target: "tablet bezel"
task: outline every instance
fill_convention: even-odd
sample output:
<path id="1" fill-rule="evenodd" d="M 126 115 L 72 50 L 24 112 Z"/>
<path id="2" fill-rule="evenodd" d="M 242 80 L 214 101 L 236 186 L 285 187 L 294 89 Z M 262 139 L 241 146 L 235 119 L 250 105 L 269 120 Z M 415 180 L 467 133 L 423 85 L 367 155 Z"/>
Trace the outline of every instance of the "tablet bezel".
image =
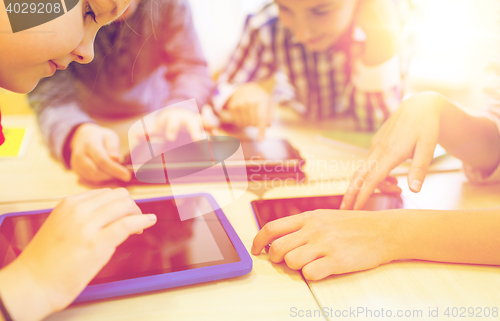
<path id="1" fill-rule="evenodd" d="M 340 194 L 336 195 L 320 195 L 304 197 L 293 197 L 285 198 L 267 199 L 263 199 L 255 200 L 251 202 L 252 212 L 258 228 L 259 230 L 264 226 L 261 226 L 259 221 L 261 217 L 258 213 L 260 213 L 257 207 L 257 203 L 268 201 L 282 201 L 298 199 L 307 199 L 325 197 L 329 197 L 338 199 L 338 204 L 342 204 L 341 203 L 344 196 L 345 195 Z M 402 195 L 396 194 L 391 194 L 375 193 L 369 198 L 384 197 L 389 197 L 393 199 L 399 201 L 404 209 L 404 201 L 401 196 Z M 394 208 L 384 208 L 388 210 L 391 209 L 396 209 Z M 337 209 L 331 209 L 334 210 L 339 210 Z M 291 215 L 286 215 L 289 216 Z"/>
<path id="2" fill-rule="evenodd" d="M 222 226 L 233 246 L 240 260 L 236 262 L 166 273 L 93 285 L 88 285 L 84 290 L 74 301 L 74 303 L 102 299 L 166 289 L 205 282 L 241 276 L 247 274 L 252 270 L 253 262 L 248 252 L 232 226 L 212 195 L 205 193 L 198 193 L 179 196 L 171 196 L 147 199 L 135 200 L 138 203 L 143 203 L 170 200 L 178 198 L 205 197 L 212 207 L 217 218 Z M 44 210 L 10 213 L 4 214 L 0 216 L 0 226 L 6 217 L 11 217 L 42 214 L 53 209 L 44 209 Z"/>
<path id="3" fill-rule="evenodd" d="M 288 140 L 282 139 L 271 139 L 265 142 L 268 143 L 279 143 L 283 145 L 291 156 L 291 158 L 278 160 L 268 159 L 253 159 L 253 156 L 247 159 L 240 160 L 242 159 L 235 160 L 229 159 L 223 162 L 227 167 L 242 167 L 240 166 L 252 167 L 266 165 L 270 166 L 275 165 L 297 166 L 301 164 L 301 161 L 304 161 L 299 152 L 290 144 Z M 195 161 L 191 162 L 173 163 L 168 163 L 168 167 L 173 169 L 180 168 L 201 167 L 206 168 L 210 162 L 202 161 Z M 153 170 L 157 169 L 164 170 L 164 164 L 154 164 L 147 164 L 141 165 L 145 168 Z M 130 154 L 125 157 L 123 164 L 127 169 L 134 171 L 134 168 L 131 162 Z M 258 145 L 263 143 L 252 140 L 240 140 L 241 146 L 245 144 L 253 144 Z"/>

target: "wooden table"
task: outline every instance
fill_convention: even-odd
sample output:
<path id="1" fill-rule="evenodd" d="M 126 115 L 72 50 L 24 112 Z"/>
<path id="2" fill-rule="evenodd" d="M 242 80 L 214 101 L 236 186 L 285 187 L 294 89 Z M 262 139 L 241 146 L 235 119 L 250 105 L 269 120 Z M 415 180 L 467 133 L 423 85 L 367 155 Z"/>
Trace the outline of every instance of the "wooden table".
<path id="1" fill-rule="evenodd" d="M 381 318 L 383 308 L 387 319 L 387 309 L 393 318 L 402 313 L 404 320 L 446 320 L 467 319 L 459 316 L 464 309 L 473 308 L 476 313 L 480 309 L 496 307 L 500 312 L 500 271 L 499 267 L 461 264 L 449 264 L 411 260 L 395 262 L 367 271 L 329 277 L 321 281 L 307 282 L 323 312 L 326 319 L 335 320 L 341 316 L 341 320 L 371 320 Z M 345 193 L 352 170 L 347 165 L 349 161 L 362 159 L 359 154 L 348 150 L 340 150 L 320 144 L 313 137 L 317 131 L 308 125 L 298 126 L 290 118 L 286 118 L 290 124 L 284 128 L 276 128 L 269 133 L 276 136 L 278 131 L 286 131 L 287 136 L 302 152 L 306 151 L 309 159 L 316 162 L 316 166 L 309 164 L 313 170 L 308 172 L 308 184 L 299 184 L 265 191 L 263 199 L 341 194 Z M 446 210 L 500 207 L 500 184 L 479 186 L 471 184 L 460 170 L 452 170 L 457 168 L 457 160 L 446 158 L 433 165 L 421 192 L 416 194 L 409 190 L 406 175 L 398 177 L 399 184 L 403 189 L 402 195 L 406 206 L 413 208 Z M 344 162 L 345 171 L 318 171 L 319 160 Z M 320 315 L 319 311 L 311 311 L 300 305 L 295 310 L 298 318 L 300 312 Z M 313 127 L 323 129 L 330 127 L 328 122 Z M 393 173 L 404 173 L 404 165 Z M 481 318 L 500 320 L 500 313 L 497 317 Z M 367 309 L 372 311 L 371 317 Z"/>
<path id="2" fill-rule="evenodd" d="M 85 320 L 89 319 L 136 320 L 196 319 L 233 320 L 265 320 L 300 319 L 297 314 L 318 311 L 324 308 L 336 319 L 335 314 L 359 308 L 397 312 L 422 311 L 422 317 L 402 318 L 428 320 L 429 308 L 433 311 L 438 308 L 440 319 L 453 320 L 442 315 L 447 307 L 500 307 L 500 270 L 496 267 L 449 264 L 413 261 L 399 261 L 368 271 L 330 277 L 321 281 L 306 283 L 300 273 L 290 270 L 283 264 L 272 264 L 265 253 L 253 258 L 254 266 L 252 273 L 242 277 L 138 295 L 77 305 L 51 316 L 49 320 Z M 0 213 L 52 207 L 60 198 L 89 189 L 72 173 L 53 160 L 36 131 L 27 154 L 22 160 L 0 160 Z M 344 194 L 352 170 L 325 171 L 318 167 L 307 168 L 308 180 L 287 186 L 259 186 L 251 182 L 246 193 L 235 202 L 223 208 L 231 223 L 249 251 L 257 229 L 249 204 L 253 199 L 316 195 Z M 468 183 L 461 171 L 429 174 L 421 193 L 413 194 L 407 189 L 406 177 L 399 177 L 404 198 L 416 208 L 453 209 L 491 207 L 500 206 L 500 185 L 474 186 Z M 311 163 L 317 160 L 351 161 L 363 159 L 361 155 L 333 148 L 315 139 L 317 127 L 328 129 L 330 125 L 312 126 L 299 124 L 291 118 L 285 117 L 266 133 L 268 137 L 287 138 Z M 129 190 L 136 199 L 172 194 L 167 186 L 131 186 Z M 217 186 L 198 184 L 184 187 L 187 193 L 198 191 L 209 191 L 221 203 L 224 197 Z M 4 123 L 34 123 L 33 116 L 5 117 Z M 356 319 L 351 315 L 341 319 L 371 320 L 360 314 Z"/>
<path id="3" fill-rule="evenodd" d="M 462 312 L 461 308 L 497 308 L 500 312 L 500 271 L 498 267 L 488 266 L 456 264 L 449 264 L 409 260 L 395 262 L 367 271 L 329 277 L 320 281 L 308 281 L 309 286 L 327 319 L 334 320 L 342 316 L 342 320 L 372 320 L 381 314 L 383 308 L 386 318 L 388 313 L 394 317 L 398 314 L 410 316 L 404 320 L 431 319 L 454 320 L 453 316 L 458 310 L 458 316 Z M 399 184 L 403 189 L 402 197 L 410 208 L 446 210 L 500 207 L 500 184 L 481 186 L 470 184 L 463 173 L 459 171 L 429 174 L 420 193 L 416 195 L 409 190 L 406 176 L 398 176 Z M 332 175 L 317 182 L 311 176 L 309 185 L 286 187 L 265 191 L 264 199 L 321 195 L 343 194 L 350 182 L 337 179 Z M 310 311 L 300 305 L 297 310 L 306 315 L 310 313 L 319 315 L 321 311 Z M 440 317 L 430 318 L 429 313 Z M 500 320 L 500 313 L 499 317 L 490 319 Z M 447 311 L 450 317 L 444 316 Z"/>
<path id="4" fill-rule="evenodd" d="M 312 309 L 317 309 L 318 305 L 300 273 L 283 266 L 273 266 L 263 257 L 254 257 L 253 270 L 246 276 L 165 290 L 71 306 L 67 309 L 50 317 L 49 320 L 210 320 L 247 320 L 264 319 L 281 320 L 290 319 L 289 310 L 293 302 L 303 304 Z M 66 170 L 50 156 L 37 128 L 31 140 L 28 151 L 22 159 L 0 160 L 0 214 L 38 209 L 51 208 L 63 197 L 87 190 L 92 187 L 81 183 L 75 174 Z M 251 211 L 250 202 L 258 197 L 248 190 L 244 195 L 235 202 L 223 208 L 224 212 L 249 252 L 254 237 L 258 230 Z M 130 194 L 136 199 L 140 199 L 171 195 L 171 190 L 167 186 L 155 185 L 129 186 Z M 208 192 L 214 196 L 219 203 L 224 203 L 224 194 L 221 187 L 215 184 L 184 185 L 185 193 Z M 34 125 L 34 116 L 8 116 L 2 119 L 4 126 L 15 125 Z"/>
<path id="5" fill-rule="evenodd" d="M 449 264 L 409 260 L 395 262 L 367 271 L 329 277 L 323 280 L 314 282 L 308 281 L 309 286 L 320 306 L 327 309 L 331 320 L 336 320 L 335 313 L 360 309 L 369 309 L 381 313 L 381 309 L 388 310 L 394 315 L 399 312 L 412 314 L 407 320 L 446 320 L 465 319 L 452 317 L 453 307 L 461 308 L 496 307 L 500 309 L 500 271 L 499 267 L 461 264 Z M 500 185 L 476 186 L 469 183 L 461 172 L 431 174 L 427 177 L 422 192 L 415 194 L 408 190 L 406 177 L 399 177 L 399 185 L 404 189 L 403 197 L 420 209 L 439 209 L 443 210 L 500 207 Z M 308 190 L 301 191 L 272 190 L 265 193 L 264 198 L 290 197 L 290 194 L 301 195 Z M 363 313 L 349 315 L 341 320 L 374 320 Z M 439 318 L 429 318 L 429 307 L 433 312 L 438 308 Z M 342 189 L 332 189 L 331 193 L 342 193 Z M 449 307 L 450 318 L 443 315 Z M 323 191 L 321 195 L 328 195 L 329 191 Z M 418 318 L 418 311 L 422 311 L 422 317 Z M 305 313 L 307 308 L 300 307 Z M 485 318 L 498 320 L 499 318 Z"/>

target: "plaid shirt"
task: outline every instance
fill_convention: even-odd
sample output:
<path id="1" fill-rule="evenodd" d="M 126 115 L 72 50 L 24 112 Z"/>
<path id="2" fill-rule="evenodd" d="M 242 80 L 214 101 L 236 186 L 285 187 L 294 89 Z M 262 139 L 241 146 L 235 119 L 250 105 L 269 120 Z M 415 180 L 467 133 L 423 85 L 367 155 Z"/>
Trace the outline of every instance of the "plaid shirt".
<path id="1" fill-rule="evenodd" d="M 213 100 L 215 109 L 220 110 L 239 85 L 249 82 L 256 82 L 276 76 L 277 84 L 274 91 L 274 97 L 277 103 L 291 106 L 311 119 L 320 119 L 346 113 L 354 117 L 359 130 L 374 130 L 380 126 L 398 106 L 402 98 L 403 80 L 409 55 L 399 53 L 381 65 L 374 67 L 365 67 L 360 60 L 352 57 L 351 52 L 358 52 L 363 43 L 364 33 L 358 28 L 349 30 L 331 49 L 325 52 L 312 52 L 295 40 L 291 32 L 282 25 L 278 18 L 279 8 L 273 3 L 266 6 L 258 13 L 247 18 L 244 32 L 240 42 L 228 66 L 219 77 L 217 89 Z M 398 5 L 409 13 L 410 9 L 408 1 L 397 1 Z M 406 8 L 399 4 L 407 4 Z"/>

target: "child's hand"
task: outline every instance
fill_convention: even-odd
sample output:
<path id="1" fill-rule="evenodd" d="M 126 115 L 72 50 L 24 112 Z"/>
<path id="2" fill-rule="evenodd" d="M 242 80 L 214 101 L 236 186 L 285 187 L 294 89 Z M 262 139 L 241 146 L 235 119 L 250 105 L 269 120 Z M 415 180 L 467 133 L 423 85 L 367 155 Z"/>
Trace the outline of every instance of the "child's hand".
<path id="1" fill-rule="evenodd" d="M 240 127 L 255 126 L 259 128 L 259 139 L 263 139 L 265 134 L 266 127 L 270 125 L 272 114 L 272 105 L 270 96 L 266 90 L 256 83 L 247 83 L 249 84 L 242 85 L 231 97 L 227 104 L 227 108 L 231 114 L 232 118 L 236 125 Z"/>
<path id="2" fill-rule="evenodd" d="M 251 251 L 253 255 L 258 255 L 266 245 L 272 242 L 269 252 L 269 257 L 272 262 L 277 263 L 284 261 L 291 269 L 301 270 L 305 278 L 311 280 L 317 280 L 322 279 L 332 274 L 339 274 L 370 269 L 398 258 L 398 246 L 396 221 L 392 219 L 389 212 L 359 212 L 328 210 L 317 210 L 283 218 L 267 223 L 255 237 Z"/>
<path id="3" fill-rule="evenodd" d="M 82 178 L 93 183 L 99 183 L 115 179 L 127 182 L 131 180 L 131 172 L 119 163 L 119 148 L 120 140 L 117 134 L 111 130 L 92 123 L 87 123 L 82 125 L 76 130 L 71 143 L 72 152 L 70 162 L 71 168 Z"/>
<path id="4" fill-rule="evenodd" d="M 354 176 L 344 198 L 340 209 L 362 209 L 377 186 L 384 182 L 391 171 L 409 158 L 413 159 L 408 177 L 409 188 L 414 192 L 420 191 L 433 156 L 438 141 L 440 129 L 440 118 L 441 108 L 433 94 L 424 93 L 416 95 L 402 103 L 399 108 L 381 128 L 372 141 L 371 151 L 367 160 L 368 168 L 358 171 Z"/>
<path id="5" fill-rule="evenodd" d="M 167 108 L 159 114 L 156 120 L 156 130 L 159 134 L 164 136 L 168 141 L 175 141 L 181 128 L 185 127 L 189 133 L 193 141 L 201 140 L 206 138 L 201 117 L 199 113 L 184 109 L 178 108 Z"/>
<path id="6" fill-rule="evenodd" d="M 368 66 L 378 65 L 389 59 L 396 53 L 397 49 L 398 35 L 400 31 L 400 22 L 394 1 L 392 0 L 360 0 L 359 7 L 355 19 L 355 25 L 363 30 L 367 37 L 365 45 L 365 51 L 362 58 L 364 63 Z"/>
<path id="7" fill-rule="evenodd" d="M 47 219 L 33 239 L 17 259 L 0 272 L 0 292 L 7 308 L 14 320 L 30 320 L 41 319 L 51 313 L 61 310 L 71 303 L 109 260 L 115 251 L 116 247 L 126 240 L 130 235 L 139 233 L 155 224 L 156 215 L 144 215 L 125 189 L 103 189 L 91 191 L 67 198 L 60 202 Z"/>

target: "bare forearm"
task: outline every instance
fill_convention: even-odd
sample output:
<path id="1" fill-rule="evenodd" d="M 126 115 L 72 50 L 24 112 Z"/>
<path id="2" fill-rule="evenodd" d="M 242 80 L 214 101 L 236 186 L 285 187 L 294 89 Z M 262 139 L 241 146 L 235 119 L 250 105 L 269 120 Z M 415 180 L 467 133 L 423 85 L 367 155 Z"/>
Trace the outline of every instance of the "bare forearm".
<path id="1" fill-rule="evenodd" d="M 492 121 L 484 117 L 471 116 L 459 108 L 456 104 L 440 95 L 436 95 L 436 104 L 441 108 L 440 119 L 440 125 L 439 144 L 445 148 L 448 153 L 460 159 L 466 164 L 487 174 L 491 173 L 498 165 L 500 158 L 500 136 L 496 124 Z"/>
<path id="2" fill-rule="evenodd" d="M 393 57 L 397 50 L 397 37 L 394 33 L 389 30 L 378 30 L 371 33 L 367 38 L 362 58 L 362 62 L 367 66 L 375 66 L 383 63 Z"/>
<path id="3" fill-rule="evenodd" d="M 56 311 L 46 300 L 47 294 L 42 288 L 42 284 L 34 280 L 33 276 L 26 267 L 19 263 L 19 258 L 0 271 L 0 292 L 5 306 L 11 317 L 15 320 L 39 320 Z"/>
<path id="4" fill-rule="evenodd" d="M 441 211 L 431 210 L 413 210 L 393 211 L 393 217 L 397 221 L 399 242 L 399 252 L 396 256 L 400 259 L 413 259 L 457 263 L 500 265 L 500 256 L 498 250 L 500 246 L 500 208 L 494 209 Z"/>
<path id="5" fill-rule="evenodd" d="M 358 15 L 358 24 L 366 34 L 366 39 L 364 51 L 362 57 L 363 63 L 367 66 L 373 66 L 381 64 L 393 57 L 398 50 L 398 36 L 401 28 L 397 10 L 393 1 L 387 0 L 373 0 L 365 1 L 361 6 Z"/>

